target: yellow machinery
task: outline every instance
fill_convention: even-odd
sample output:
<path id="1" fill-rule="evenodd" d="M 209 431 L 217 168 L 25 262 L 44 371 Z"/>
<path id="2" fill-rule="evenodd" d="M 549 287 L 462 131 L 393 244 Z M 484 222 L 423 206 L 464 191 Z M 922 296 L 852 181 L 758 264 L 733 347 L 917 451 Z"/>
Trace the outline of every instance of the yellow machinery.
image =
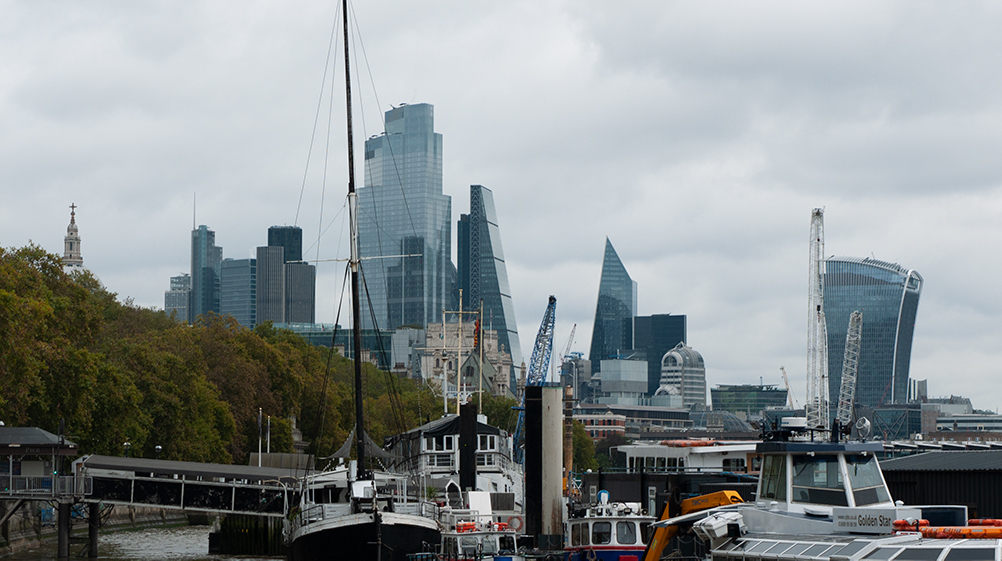
<path id="1" fill-rule="evenodd" d="M 681 504 L 679 516 L 717 507 L 740 503 L 744 502 L 736 491 L 720 491 L 683 500 Z M 670 541 L 678 532 L 679 526 L 656 527 L 643 556 L 643 561 L 658 561 L 664 549 Z M 670 503 L 662 513 L 661 520 L 670 519 L 669 511 Z"/>

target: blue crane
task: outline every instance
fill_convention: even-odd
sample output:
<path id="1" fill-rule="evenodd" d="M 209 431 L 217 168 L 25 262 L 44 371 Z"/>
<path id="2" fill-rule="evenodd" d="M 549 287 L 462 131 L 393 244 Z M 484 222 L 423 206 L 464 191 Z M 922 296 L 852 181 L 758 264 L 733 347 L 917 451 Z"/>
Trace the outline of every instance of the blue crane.
<path id="1" fill-rule="evenodd" d="M 552 352 L 554 330 L 556 297 L 551 295 L 535 340 L 526 381 L 526 386 L 540 386 L 544 384 L 549 365 Z M 524 425 L 525 399 L 525 393 L 523 389 L 519 410 L 519 414 L 514 439 L 514 450 L 515 460 L 518 464 L 522 464 L 524 457 L 523 433 Z"/>

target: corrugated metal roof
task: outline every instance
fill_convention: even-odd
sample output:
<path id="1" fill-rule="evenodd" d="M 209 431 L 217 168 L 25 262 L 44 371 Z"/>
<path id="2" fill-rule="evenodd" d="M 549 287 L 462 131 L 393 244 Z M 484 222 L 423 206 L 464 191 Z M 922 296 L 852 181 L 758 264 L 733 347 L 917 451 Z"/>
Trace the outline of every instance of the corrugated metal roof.
<path id="1" fill-rule="evenodd" d="M 1002 450 L 966 450 L 962 451 L 933 451 L 886 460 L 880 462 L 881 468 L 886 471 L 1002 471 Z"/>

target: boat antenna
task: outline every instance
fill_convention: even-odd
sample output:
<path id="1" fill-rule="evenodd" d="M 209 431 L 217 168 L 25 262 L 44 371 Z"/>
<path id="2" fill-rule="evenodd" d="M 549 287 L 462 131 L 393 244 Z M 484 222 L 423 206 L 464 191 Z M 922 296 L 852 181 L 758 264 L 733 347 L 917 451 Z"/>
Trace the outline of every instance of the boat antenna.
<path id="1" fill-rule="evenodd" d="M 361 359 L 361 332 L 359 323 L 361 319 L 360 309 L 357 196 L 355 191 L 353 145 L 351 87 L 349 49 L 349 25 L 347 0 L 342 0 L 343 33 L 344 45 L 347 136 L 348 160 L 348 190 L 349 216 L 351 239 L 350 257 L 353 327 L 355 406 L 356 428 L 355 432 L 359 480 L 365 472 L 365 443 L 363 423 L 363 409 Z"/>

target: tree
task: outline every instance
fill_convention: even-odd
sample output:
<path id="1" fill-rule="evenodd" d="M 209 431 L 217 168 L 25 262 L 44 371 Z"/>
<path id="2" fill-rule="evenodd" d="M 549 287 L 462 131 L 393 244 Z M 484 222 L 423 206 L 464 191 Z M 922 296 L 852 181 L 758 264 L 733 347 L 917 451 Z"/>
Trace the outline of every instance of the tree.
<path id="1" fill-rule="evenodd" d="M 595 446 L 591 437 L 587 432 L 583 424 L 579 421 L 575 420 L 573 423 L 573 468 L 575 472 L 583 472 L 589 469 L 597 469 L 599 465 L 596 460 L 595 453 Z"/>

